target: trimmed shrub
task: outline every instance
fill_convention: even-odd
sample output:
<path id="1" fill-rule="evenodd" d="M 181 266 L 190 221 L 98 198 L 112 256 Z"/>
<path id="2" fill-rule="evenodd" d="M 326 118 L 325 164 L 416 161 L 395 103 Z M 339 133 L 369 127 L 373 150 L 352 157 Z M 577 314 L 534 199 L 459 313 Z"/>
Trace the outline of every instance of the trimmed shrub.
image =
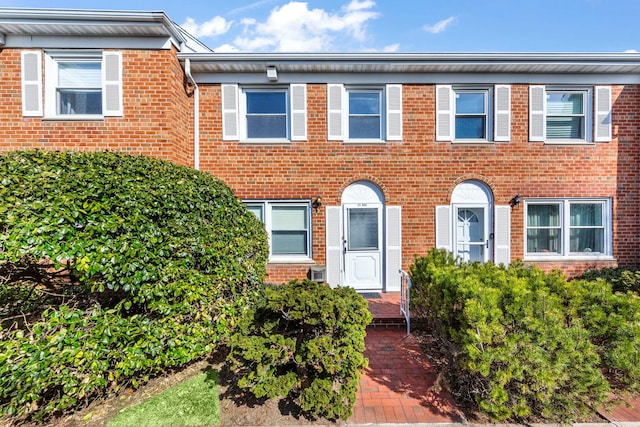
<path id="1" fill-rule="evenodd" d="M 623 292 L 632 291 L 640 295 L 640 271 L 638 268 L 610 267 L 599 269 L 591 269 L 584 272 L 578 279 L 593 281 L 597 279 L 601 279 L 605 280 L 611 284 L 614 291 L 619 292 Z"/>
<path id="2" fill-rule="evenodd" d="M 298 402 L 303 411 L 313 417 L 323 416 L 330 419 L 347 418 L 351 415 L 361 371 L 368 364 L 363 355 L 366 329 L 372 318 L 368 310 L 366 301 L 351 288 L 333 288 L 304 279 L 304 282 L 293 281 L 287 284 L 264 287 L 258 303 L 246 311 L 237 331 L 231 338 L 229 359 L 238 375 L 240 387 L 251 392 L 258 398 L 290 397 Z"/>
<path id="3" fill-rule="evenodd" d="M 137 384 L 169 368 L 178 367 L 210 353 L 220 339 L 228 335 L 237 315 L 264 278 L 268 249 L 263 226 L 220 180 L 192 169 L 149 158 L 118 153 L 33 152 L 11 152 L 0 157 L 0 335 L 0 411 L 24 419 L 40 419 L 74 406 L 84 399 Z"/>
<path id="4" fill-rule="evenodd" d="M 568 282 L 560 272 L 546 273 L 516 261 L 508 267 L 476 263 L 458 263 L 442 250 L 434 250 L 424 257 L 416 258 L 411 268 L 413 307 L 420 307 L 429 324 L 450 344 L 452 363 L 450 381 L 458 397 L 475 403 L 478 408 L 496 420 L 526 420 L 540 417 L 556 421 L 572 421 L 608 401 L 608 393 L 612 388 L 602 372 L 610 372 L 614 389 L 621 391 L 636 391 L 640 377 L 637 370 L 640 345 L 639 315 L 640 301 L 634 294 L 616 294 L 606 282 Z"/>

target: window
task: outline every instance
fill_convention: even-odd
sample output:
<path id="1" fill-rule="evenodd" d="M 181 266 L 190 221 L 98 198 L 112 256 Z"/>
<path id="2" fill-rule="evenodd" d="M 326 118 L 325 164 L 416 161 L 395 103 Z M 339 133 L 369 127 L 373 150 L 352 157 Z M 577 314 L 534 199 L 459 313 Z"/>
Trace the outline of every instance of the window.
<path id="1" fill-rule="evenodd" d="M 293 84 L 286 86 L 240 86 L 236 84 L 222 84 L 221 88 L 222 94 L 222 127 L 224 140 L 234 140 L 253 143 L 283 143 L 292 141 L 307 140 L 306 119 L 306 84 Z"/>
<path id="2" fill-rule="evenodd" d="M 339 84 L 327 84 L 327 121 L 328 139 L 358 143 L 383 143 L 387 141 L 397 141 L 402 140 L 402 85 L 396 84 L 389 84 L 382 86 L 354 86 Z"/>
<path id="3" fill-rule="evenodd" d="M 587 108 L 585 104 L 587 99 L 587 94 L 584 90 L 579 92 L 573 91 L 547 91 L 546 95 L 547 113 L 546 117 L 547 139 L 556 140 L 586 140 L 586 114 Z"/>
<path id="4" fill-rule="evenodd" d="M 511 85 L 480 86 L 460 85 L 437 85 L 435 89 L 436 97 L 436 140 L 467 143 L 504 142 L 510 141 L 511 115 Z"/>
<path id="5" fill-rule="evenodd" d="M 488 91 L 464 90 L 455 90 L 455 139 L 487 139 L 488 107 Z"/>
<path id="6" fill-rule="evenodd" d="M 246 127 L 247 139 L 288 139 L 288 124 L 287 89 L 275 90 L 251 90 L 247 89 L 244 93 L 246 98 Z"/>
<path id="7" fill-rule="evenodd" d="M 23 115 L 58 119 L 91 119 L 109 116 L 123 116 L 122 99 L 122 60 L 120 52 L 62 50 L 58 51 L 46 51 L 45 56 L 45 70 L 42 74 L 42 51 L 22 51 L 22 77 Z"/>
<path id="8" fill-rule="evenodd" d="M 611 111 L 612 99 L 610 86 L 578 87 L 535 86 L 530 86 L 529 115 L 529 134 L 530 141 L 540 141 L 554 143 L 610 142 L 612 136 L 611 129 Z"/>
<path id="9" fill-rule="evenodd" d="M 526 201 L 526 254 L 530 256 L 570 256 L 574 255 L 585 256 L 594 256 L 611 255 L 610 240 L 611 227 L 609 210 L 610 206 L 609 200 L 592 200 L 567 199 L 563 200 Z"/>
<path id="10" fill-rule="evenodd" d="M 256 215 L 264 224 L 269 236 L 270 248 L 270 260 L 275 261 L 286 261 L 307 260 L 311 258 L 310 213 L 311 206 L 310 202 L 252 201 L 246 203 L 248 210 Z"/>
<path id="11" fill-rule="evenodd" d="M 348 115 L 348 139 L 382 139 L 383 132 L 382 127 L 382 90 L 348 90 L 348 106 L 349 110 Z"/>

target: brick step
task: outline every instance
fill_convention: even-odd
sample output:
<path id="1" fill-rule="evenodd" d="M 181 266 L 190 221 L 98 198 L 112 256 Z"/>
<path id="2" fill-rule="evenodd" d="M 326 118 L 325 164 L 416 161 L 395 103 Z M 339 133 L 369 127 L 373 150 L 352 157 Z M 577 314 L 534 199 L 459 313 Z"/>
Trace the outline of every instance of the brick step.
<path id="1" fill-rule="evenodd" d="M 370 328 L 382 329 L 383 328 L 406 328 L 406 322 L 404 318 L 378 318 L 373 320 L 368 326 Z"/>

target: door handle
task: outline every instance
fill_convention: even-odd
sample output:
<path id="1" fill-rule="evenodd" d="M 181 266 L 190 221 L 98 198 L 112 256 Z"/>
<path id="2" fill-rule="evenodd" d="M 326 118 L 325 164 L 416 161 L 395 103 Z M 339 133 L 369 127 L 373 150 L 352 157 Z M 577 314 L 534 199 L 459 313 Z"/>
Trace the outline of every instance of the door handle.
<path id="1" fill-rule="evenodd" d="M 489 246 L 489 240 L 486 240 L 486 247 L 488 250 Z"/>

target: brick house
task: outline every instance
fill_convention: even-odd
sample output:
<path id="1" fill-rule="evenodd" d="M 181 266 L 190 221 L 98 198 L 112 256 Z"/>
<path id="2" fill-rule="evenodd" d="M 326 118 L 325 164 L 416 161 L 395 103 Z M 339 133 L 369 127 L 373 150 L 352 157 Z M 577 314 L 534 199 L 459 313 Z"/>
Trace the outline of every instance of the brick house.
<path id="1" fill-rule="evenodd" d="M 409 267 L 413 257 L 439 246 L 466 260 L 506 263 L 519 258 L 547 269 L 559 268 L 572 275 L 591 267 L 639 265 L 640 210 L 638 161 L 640 124 L 640 54 L 515 53 L 493 54 L 220 54 L 210 51 L 160 12 L 0 9 L 0 151 L 23 149 L 119 150 L 162 158 L 208 172 L 224 180 L 264 223 L 270 237 L 269 281 L 278 282 L 324 272 L 329 284 L 351 286 L 362 291 L 398 291 L 400 269 Z"/>

